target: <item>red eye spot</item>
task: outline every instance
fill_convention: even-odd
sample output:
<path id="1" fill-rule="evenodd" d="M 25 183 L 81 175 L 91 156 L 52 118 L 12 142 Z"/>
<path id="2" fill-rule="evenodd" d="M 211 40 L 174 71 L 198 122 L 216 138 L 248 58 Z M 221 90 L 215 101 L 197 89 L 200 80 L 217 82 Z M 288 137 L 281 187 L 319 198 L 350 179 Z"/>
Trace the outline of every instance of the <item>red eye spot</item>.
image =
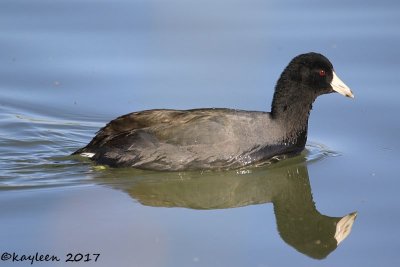
<path id="1" fill-rule="evenodd" d="M 320 70 L 319 73 L 320 76 L 322 77 L 326 76 L 326 72 L 324 70 Z"/>

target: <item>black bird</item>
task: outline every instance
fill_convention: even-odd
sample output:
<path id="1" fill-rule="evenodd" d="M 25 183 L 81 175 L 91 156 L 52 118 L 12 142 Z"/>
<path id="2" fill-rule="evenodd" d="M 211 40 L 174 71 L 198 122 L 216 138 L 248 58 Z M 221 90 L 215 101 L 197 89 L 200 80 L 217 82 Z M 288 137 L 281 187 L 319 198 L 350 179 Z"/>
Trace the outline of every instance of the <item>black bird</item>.
<path id="1" fill-rule="evenodd" d="M 299 154 L 304 148 L 307 138 L 308 119 L 312 104 L 319 95 L 330 93 L 335 91 L 348 97 L 354 97 L 351 91 L 337 76 L 330 61 L 322 55 L 317 53 L 307 53 L 295 57 L 284 70 L 277 82 L 273 98 L 271 112 L 251 111 L 215 108 L 180 110 L 159 109 L 134 112 L 114 119 L 101 129 L 88 145 L 73 153 L 88 157 L 98 163 L 116 167 L 131 167 L 143 169 L 175 171 L 183 170 L 214 169 L 231 169 L 264 162 L 274 156 Z"/>

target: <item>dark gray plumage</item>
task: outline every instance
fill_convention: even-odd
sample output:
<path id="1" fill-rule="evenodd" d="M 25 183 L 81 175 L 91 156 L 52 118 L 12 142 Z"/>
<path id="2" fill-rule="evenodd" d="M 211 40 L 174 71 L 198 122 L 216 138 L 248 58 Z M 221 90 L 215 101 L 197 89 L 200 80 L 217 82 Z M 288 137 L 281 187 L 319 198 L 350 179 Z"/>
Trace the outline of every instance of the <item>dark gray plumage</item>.
<path id="1" fill-rule="evenodd" d="M 337 77 L 329 60 L 320 54 L 314 53 L 309 53 L 295 57 L 284 70 L 276 85 L 271 112 L 250 111 L 227 109 L 213 109 L 169 110 L 161 109 L 136 112 L 122 116 L 112 121 L 102 128 L 87 146 L 78 150 L 72 154 L 83 154 L 100 164 L 104 164 L 116 167 L 134 167 L 144 169 L 162 170 L 227 169 L 236 168 L 264 161 L 276 155 L 300 153 L 304 148 L 307 138 L 308 117 L 314 100 L 320 95 L 336 91 L 346 96 L 353 97 L 349 88 Z"/>

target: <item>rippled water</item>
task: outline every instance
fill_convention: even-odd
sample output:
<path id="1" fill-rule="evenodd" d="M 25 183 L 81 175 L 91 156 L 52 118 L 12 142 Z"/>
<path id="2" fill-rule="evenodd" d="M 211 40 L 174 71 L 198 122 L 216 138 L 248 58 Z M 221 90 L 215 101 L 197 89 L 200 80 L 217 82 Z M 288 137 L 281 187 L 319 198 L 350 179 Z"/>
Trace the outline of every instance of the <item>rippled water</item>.
<path id="1" fill-rule="evenodd" d="M 396 266 L 400 264 L 397 220 L 400 216 L 398 189 L 400 136 L 398 89 L 400 65 L 399 3 L 395 1 L 339 1 L 331 2 L 309 1 L 162 1 L 6 1 L 0 1 L 0 155 L 0 254 L 16 252 L 20 255 L 47 254 L 59 256 L 60 262 L 34 262 L 36 266 L 189 266 Z M 310 118 L 309 139 L 306 150 L 297 157 L 274 161 L 267 165 L 223 172 L 173 172 L 169 173 L 101 167 L 70 153 L 87 143 L 99 128 L 115 117 L 133 111 L 155 108 L 173 108 L 226 107 L 253 110 L 268 110 L 276 79 L 293 56 L 309 51 L 321 52 L 331 59 L 339 76 L 351 87 L 356 97 L 353 101 L 337 95 L 322 96 L 316 102 Z M 100 254 L 98 261 L 71 263 L 64 262 L 68 254 Z M 29 266 L 30 262 L 10 262 L 2 259 L 1 266 Z"/>

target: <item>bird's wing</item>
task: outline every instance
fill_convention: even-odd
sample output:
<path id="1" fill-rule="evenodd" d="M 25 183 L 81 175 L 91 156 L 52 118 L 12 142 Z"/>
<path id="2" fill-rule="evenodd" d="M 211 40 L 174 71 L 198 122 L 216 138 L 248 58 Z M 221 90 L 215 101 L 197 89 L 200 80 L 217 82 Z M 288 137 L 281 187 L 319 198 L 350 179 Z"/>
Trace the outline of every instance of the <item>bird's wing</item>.
<path id="1" fill-rule="evenodd" d="M 124 135 L 136 130 L 138 130 L 154 126 L 159 124 L 163 124 L 169 123 L 174 120 L 175 117 L 185 112 L 184 111 L 174 110 L 147 110 L 145 111 L 135 112 L 124 115 L 117 118 L 111 121 L 97 132 L 95 137 L 91 141 L 88 145 L 74 152 L 74 154 L 79 154 L 83 152 L 89 151 L 92 149 L 100 147 L 105 144 L 110 140 L 118 136 Z"/>
<path id="2" fill-rule="evenodd" d="M 87 146 L 73 153 L 78 154 L 83 152 L 87 152 L 105 145 L 112 140 L 114 142 L 129 135 L 133 135 L 140 132 L 155 138 L 160 142 L 178 145 L 211 144 L 215 144 L 216 142 L 225 140 L 229 131 L 229 121 L 224 118 L 233 112 L 235 112 L 227 109 L 220 109 L 218 113 L 213 109 L 179 110 L 149 110 L 130 113 L 114 119 L 98 131 L 96 135 Z"/>

